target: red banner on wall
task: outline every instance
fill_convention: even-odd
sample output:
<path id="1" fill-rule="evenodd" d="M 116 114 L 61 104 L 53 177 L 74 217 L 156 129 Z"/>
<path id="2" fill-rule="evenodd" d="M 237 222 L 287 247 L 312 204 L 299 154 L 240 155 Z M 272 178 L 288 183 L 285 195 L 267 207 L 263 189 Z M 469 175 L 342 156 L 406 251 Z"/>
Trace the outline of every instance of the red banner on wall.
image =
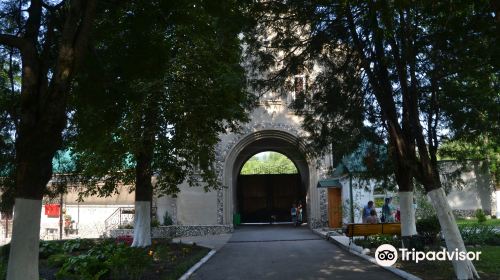
<path id="1" fill-rule="evenodd" d="M 47 215 L 49 217 L 53 217 L 55 218 L 60 216 L 60 205 L 58 204 L 46 204 L 45 207 L 45 215 Z"/>

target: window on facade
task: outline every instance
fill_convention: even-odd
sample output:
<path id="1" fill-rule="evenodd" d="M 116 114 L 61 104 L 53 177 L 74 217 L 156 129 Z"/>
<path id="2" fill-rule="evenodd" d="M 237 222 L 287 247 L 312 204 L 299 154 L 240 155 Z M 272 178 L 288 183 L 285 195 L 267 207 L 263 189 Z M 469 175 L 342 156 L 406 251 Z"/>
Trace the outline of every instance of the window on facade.
<path id="1" fill-rule="evenodd" d="M 299 76 L 295 76 L 294 83 L 294 87 L 295 95 L 298 96 L 299 94 L 303 94 L 305 91 L 305 77 L 302 75 L 297 75 Z"/>

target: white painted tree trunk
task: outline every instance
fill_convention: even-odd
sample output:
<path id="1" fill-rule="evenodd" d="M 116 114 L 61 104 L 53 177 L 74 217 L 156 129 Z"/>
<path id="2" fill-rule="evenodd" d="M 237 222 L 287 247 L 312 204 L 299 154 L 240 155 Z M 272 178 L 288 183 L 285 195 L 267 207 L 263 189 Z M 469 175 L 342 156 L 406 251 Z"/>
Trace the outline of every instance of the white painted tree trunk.
<path id="1" fill-rule="evenodd" d="M 496 190 L 496 215 L 497 219 L 500 219 L 500 190 Z"/>
<path id="2" fill-rule="evenodd" d="M 151 201 L 136 201 L 135 204 L 134 230 L 134 236 L 133 240 L 132 247 L 145 247 L 151 245 L 151 218 L 150 209 Z"/>
<path id="3" fill-rule="evenodd" d="M 457 248 L 459 252 L 467 252 L 451 209 L 447 200 L 443 188 L 439 188 L 429 192 L 427 194 L 430 199 L 433 206 L 436 211 L 446 243 L 447 248 L 449 252 L 453 251 Z M 452 262 L 457 279 L 474 279 L 474 277 L 479 278 L 476 269 L 470 260 L 454 260 Z"/>
<path id="4" fill-rule="evenodd" d="M 16 198 L 15 202 L 13 226 L 10 253 L 9 257 L 7 279 L 14 280 L 39 279 L 38 261 L 39 251 L 40 229 L 41 211 L 42 201 L 29 199 Z"/>
<path id="5" fill-rule="evenodd" d="M 415 220 L 415 211 L 413 203 L 413 191 L 399 191 L 400 209 L 401 231 L 401 236 L 412 236 L 417 234 Z"/>

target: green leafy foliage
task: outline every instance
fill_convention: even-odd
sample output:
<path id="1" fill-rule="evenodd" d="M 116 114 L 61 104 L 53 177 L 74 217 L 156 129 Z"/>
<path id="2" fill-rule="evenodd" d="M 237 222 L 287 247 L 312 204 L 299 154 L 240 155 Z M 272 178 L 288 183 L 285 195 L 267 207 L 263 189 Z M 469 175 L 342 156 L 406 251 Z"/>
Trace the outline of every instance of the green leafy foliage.
<path id="1" fill-rule="evenodd" d="M 289 158 L 282 154 L 275 152 L 264 152 L 253 156 L 244 164 L 241 170 L 240 174 L 244 175 L 259 174 L 295 174 L 299 172 L 294 164 Z"/>
<path id="2" fill-rule="evenodd" d="M 95 47 L 85 64 L 74 90 L 77 94 L 72 103 L 75 113 L 71 119 L 74 129 L 69 136 L 71 150 L 76 161 L 76 169 L 88 185 L 84 195 L 98 194 L 107 195 L 114 193 L 119 183 L 132 184 L 139 174 L 144 178 L 157 177 L 155 188 L 157 194 L 174 194 L 179 192 L 178 185 L 186 179 L 190 185 L 199 185 L 199 181 L 204 181 L 206 190 L 218 186 L 212 166 L 215 158 L 215 145 L 219 140 L 219 134 L 238 129 L 240 121 L 246 121 L 246 109 L 252 105 L 252 97 L 246 92 L 244 70 L 240 63 L 241 47 L 238 35 L 244 23 L 239 4 L 228 0 L 212 2 L 188 1 L 175 2 L 155 1 L 129 1 L 111 4 L 100 2 L 103 6 L 95 32 Z M 137 188 L 152 192 L 151 183 L 145 179 L 137 181 Z M 98 185 L 99 180 L 104 180 L 104 186 Z"/>
<path id="3" fill-rule="evenodd" d="M 484 223 L 486 220 L 486 215 L 482 209 L 477 209 L 475 212 L 475 216 L 477 219 L 479 223 Z"/>
<path id="4" fill-rule="evenodd" d="M 85 239 L 75 238 L 77 239 L 72 239 L 65 241 L 62 247 L 63 251 L 66 253 L 71 253 L 77 251 L 87 250 L 91 248 L 91 247 L 95 245 L 95 242 L 89 239 Z"/>
<path id="5" fill-rule="evenodd" d="M 460 232 L 465 244 L 470 245 L 483 245 L 487 244 L 494 245 L 499 242 L 499 236 L 496 232 L 494 226 L 485 225 L 479 224 L 472 224 L 468 225 L 459 225 Z"/>
<path id="6" fill-rule="evenodd" d="M 151 222 L 151 227 L 159 227 L 160 225 L 160 221 L 159 223 L 158 219 L 152 219 Z"/>
<path id="7" fill-rule="evenodd" d="M 431 216 L 421 219 L 417 220 L 416 225 L 417 232 L 422 236 L 424 237 L 426 243 L 429 244 L 434 244 L 437 242 L 438 234 L 441 230 L 441 227 L 438 218 L 434 215 L 435 216 Z"/>
<path id="8" fill-rule="evenodd" d="M 463 163 L 463 165 L 469 165 L 472 160 L 486 162 L 488 170 L 494 185 L 498 184 L 500 181 L 500 172 L 498 172 L 498 166 L 500 163 L 500 139 L 495 136 L 488 135 L 488 131 L 484 129 L 483 134 L 476 137 L 462 137 L 457 139 L 444 142 L 441 146 L 438 154 L 441 158 L 448 159 L 457 160 Z M 493 128 L 494 124 L 492 124 Z"/>
<path id="9" fill-rule="evenodd" d="M 18 110 L 16 107 L 19 101 L 20 95 L 19 85 L 20 73 L 20 65 L 15 56 L 12 48 L 2 48 L 0 51 L 0 191 L 1 193 L 0 208 L 1 213 L 11 213 L 14 203 L 15 169 L 15 138 L 13 133 L 16 129 L 16 125 L 18 122 Z"/>
<path id="10" fill-rule="evenodd" d="M 56 274 L 56 279 L 66 279 L 99 280 L 103 276 L 109 272 L 109 268 L 103 263 L 103 259 L 96 255 L 90 254 L 81 254 L 83 255 L 72 256 L 67 259 L 63 264 L 60 270 Z"/>
<path id="11" fill-rule="evenodd" d="M 378 234 L 380 235 L 369 236 L 365 238 L 361 239 L 355 239 L 354 242 L 355 244 L 360 246 L 364 248 L 376 248 L 383 244 L 388 244 L 392 245 L 396 248 L 399 248 L 401 245 L 401 238 L 390 235 L 382 235 Z"/>
<path id="12" fill-rule="evenodd" d="M 56 253 L 49 255 L 47 259 L 47 264 L 51 267 L 61 267 L 67 260 L 70 256 L 68 254 L 62 253 Z"/>
<path id="13" fill-rule="evenodd" d="M 166 211 L 163 217 L 163 225 L 166 226 L 173 225 L 173 221 L 172 218 L 168 212 L 169 211 Z"/>
<path id="14" fill-rule="evenodd" d="M 47 258 L 52 255 L 56 254 L 63 253 L 63 245 L 61 242 L 53 241 L 42 241 L 44 240 L 40 241 L 39 252 L 39 257 L 44 259 Z"/>
<path id="15" fill-rule="evenodd" d="M 436 212 L 425 193 L 424 194 L 423 188 L 419 185 L 416 186 L 415 198 L 417 206 L 417 208 L 415 212 L 415 215 L 417 219 L 425 219 L 436 216 Z"/>
<path id="16" fill-rule="evenodd" d="M 151 267 L 153 258 L 148 253 L 145 249 L 133 248 L 122 244 L 117 246 L 110 257 L 106 260 L 105 265 L 110 269 L 111 279 L 140 279 L 141 274 L 146 270 Z"/>

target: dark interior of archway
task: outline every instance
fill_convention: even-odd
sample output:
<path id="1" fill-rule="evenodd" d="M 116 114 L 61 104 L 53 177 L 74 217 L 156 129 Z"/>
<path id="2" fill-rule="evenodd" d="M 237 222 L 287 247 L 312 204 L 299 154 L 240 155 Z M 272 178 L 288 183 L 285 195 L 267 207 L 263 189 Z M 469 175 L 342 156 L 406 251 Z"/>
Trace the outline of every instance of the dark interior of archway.
<path id="1" fill-rule="evenodd" d="M 273 174 L 243 175 L 239 174 L 238 181 L 237 195 L 239 212 L 241 216 L 241 222 L 246 223 L 261 223 L 282 222 L 291 222 L 291 217 L 290 210 L 293 203 L 302 202 L 305 211 L 306 208 L 305 201 L 306 194 L 302 185 L 300 175 L 298 174 Z M 303 220 L 306 221 L 306 213 L 303 211 Z"/>

